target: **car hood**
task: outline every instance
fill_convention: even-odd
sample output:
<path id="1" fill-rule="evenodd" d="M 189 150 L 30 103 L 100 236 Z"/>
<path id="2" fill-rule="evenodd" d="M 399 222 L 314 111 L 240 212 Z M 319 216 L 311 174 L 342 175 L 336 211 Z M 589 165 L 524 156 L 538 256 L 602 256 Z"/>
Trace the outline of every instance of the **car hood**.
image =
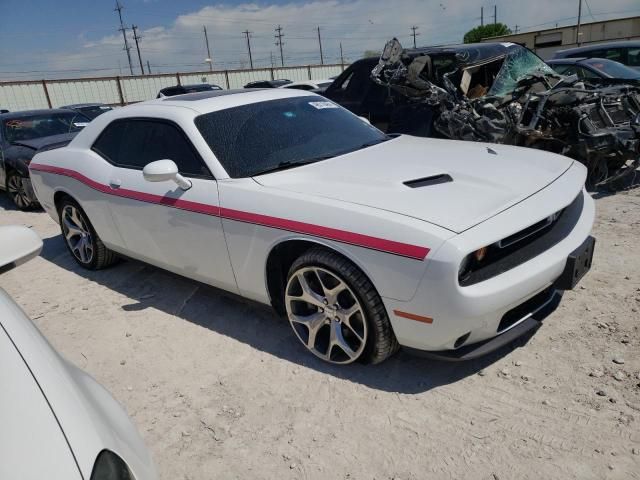
<path id="1" fill-rule="evenodd" d="M 21 140 L 12 142 L 12 145 L 30 148 L 34 150 L 38 150 L 44 147 L 55 145 L 69 143 L 77 134 L 77 132 L 70 132 L 72 133 L 61 134 L 43 137 L 27 140 Z"/>
<path id="2" fill-rule="evenodd" d="M 324 161 L 283 171 L 253 177 L 262 186 L 329 198 L 393 212 L 422 220 L 458 233 L 468 229 L 507 209 L 544 188 L 568 170 L 574 160 L 539 150 L 481 143 L 402 136 L 374 146 Z"/>

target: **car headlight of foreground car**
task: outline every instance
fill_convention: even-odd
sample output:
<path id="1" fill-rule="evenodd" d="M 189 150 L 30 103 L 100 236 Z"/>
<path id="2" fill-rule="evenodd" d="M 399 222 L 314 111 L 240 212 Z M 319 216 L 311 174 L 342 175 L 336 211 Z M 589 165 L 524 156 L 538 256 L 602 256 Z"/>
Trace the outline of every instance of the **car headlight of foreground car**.
<path id="1" fill-rule="evenodd" d="M 104 449 L 98 456 L 94 465 L 90 480 L 136 480 L 124 461 L 119 456 L 112 452 Z"/>

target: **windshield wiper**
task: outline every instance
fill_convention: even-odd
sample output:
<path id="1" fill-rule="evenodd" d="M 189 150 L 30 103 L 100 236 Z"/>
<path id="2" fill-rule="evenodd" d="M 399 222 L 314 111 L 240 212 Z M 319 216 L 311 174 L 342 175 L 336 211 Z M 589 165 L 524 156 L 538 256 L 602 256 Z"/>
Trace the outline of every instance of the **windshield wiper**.
<path id="1" fill-rule="evenodd" d="M 325 155 L 327 156 L 314 157 L 314 158 L 298 161 L 283 161 L 272 167 L 253 173 L 252 176 L 256 176 L 283 170 L 309 164 L 332 157 L 334 155 Z"/>

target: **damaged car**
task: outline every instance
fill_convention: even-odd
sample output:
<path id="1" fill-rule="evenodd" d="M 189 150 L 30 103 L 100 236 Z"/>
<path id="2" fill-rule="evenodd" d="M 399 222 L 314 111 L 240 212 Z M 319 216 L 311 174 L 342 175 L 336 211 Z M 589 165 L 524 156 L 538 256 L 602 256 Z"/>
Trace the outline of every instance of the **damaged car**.
<path id="1" fill-rule="evenodd" d="M 587 183 L 592 188 L 620 188 L 633 178 L 640 161 L 640 84 L 610 79 L 581 79 L 576 76 L 561 76 L 530 50 L 520 45 L 511 43 L 488 43 L 406 50 L 395 37 L 386 44 L 378 63 L 371 72 L 372 81 L 389 89 L 395 105 L 389 129 L 452 139 L 487 142 L 536 148 L 564 155 L 582 162 L 588 169 Z"/>

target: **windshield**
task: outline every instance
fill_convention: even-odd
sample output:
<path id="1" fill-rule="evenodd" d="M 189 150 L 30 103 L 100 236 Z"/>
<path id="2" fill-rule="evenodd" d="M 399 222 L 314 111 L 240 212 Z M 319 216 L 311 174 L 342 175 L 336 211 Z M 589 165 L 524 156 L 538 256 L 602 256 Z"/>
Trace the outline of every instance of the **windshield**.
<path id="1" fill-rule="evenodd" d="M 321 160 L 360 149 L 366 146 L 384 141 L 389 138 L 377 129 L 341 107 L 319 96 L 304 96 L 254 103 L 204 114 L 195 119 L 195 124 L 213 152 L 229 175 L 234 178 L 253 176 L 276 168 Z"/>
<path id="2" fill-rule="evenodd" d="M 505 58 L 503 64 L 494 81 L 488 93 L 489 95 L 504 96 L 510 95 L 515 89 L 519 81 L 529 75 L 536 74 L 547 74 L 556 75 L 553 69 L 531 51 L 521 46 L 515 46 Z"/>
<path id="3" fill-rule="evenodd" d="M 640 72 L 626 66 L 618 62 L 602 59 L 591 59 L 584 62 L 597 70 L 605 73 L 613 78 L 626 79 L 640 79 Z"/>
<path id="4" fill-rule="evenodd" d="M 79 110 L 86 116 L 90 119 L 93 119 L 106 112 L 112 110 L 112 107 L 105 105 L 96 105 L 92 106 L 80 107 Z"/>
<path id="5" fill-rule="evenodd" d="M 27 115 L 22 117 L 5 119 L 2 126 L 6 138 L 9 143 L 32 140 L 34 139 L 73 132 L 77 132 L 87 125 L 90 120 L 82 114 L 70 111 L 71 112 L 63 112 Z"/>

